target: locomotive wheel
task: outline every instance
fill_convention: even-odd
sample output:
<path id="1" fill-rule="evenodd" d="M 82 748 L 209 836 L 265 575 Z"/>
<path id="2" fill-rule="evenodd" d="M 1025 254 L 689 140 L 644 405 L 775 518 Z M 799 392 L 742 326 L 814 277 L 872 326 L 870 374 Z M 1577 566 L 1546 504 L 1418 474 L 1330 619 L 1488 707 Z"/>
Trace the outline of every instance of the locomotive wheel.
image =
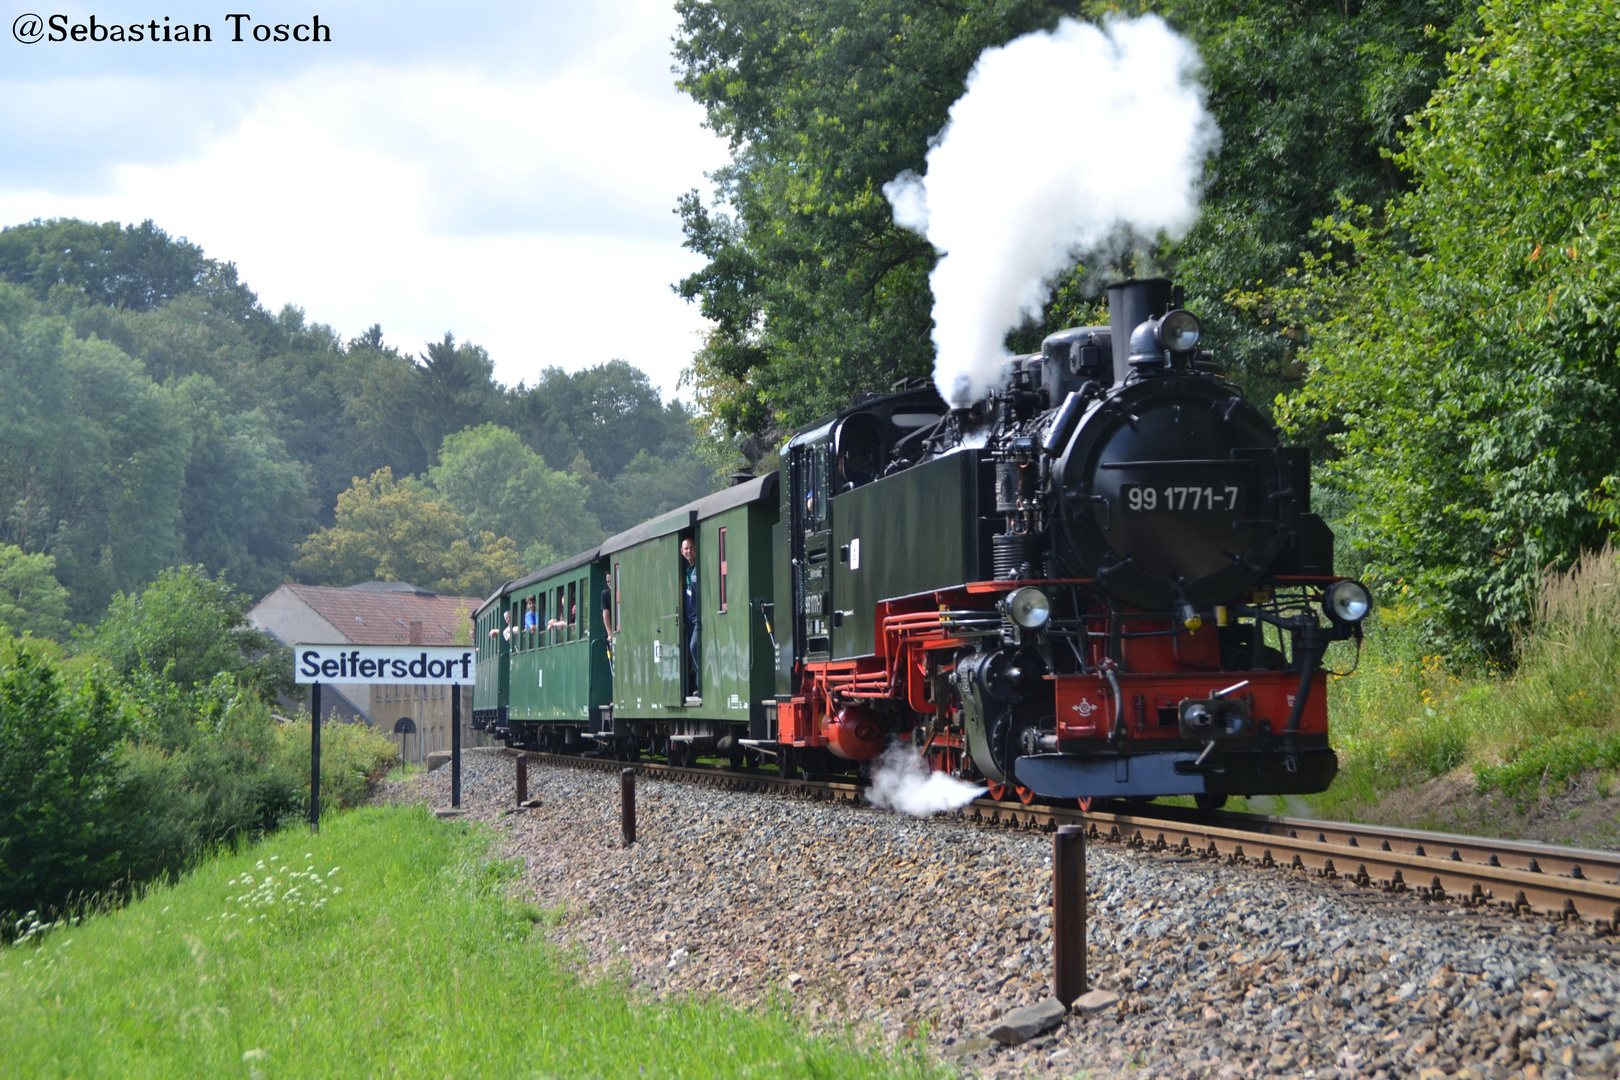
<path id="1" fill-rule="evenodd" d="M 1005 801 L 1006 787 L 1005 783 L 993 781 L 987 781 L 988 795 L 991 800 L 997 802 Z"/>
<path id="2" fill-rule="evenodd" d="M 1207 793 L 1205 794 L 1195 794 L 1194 799 L 1195 805 L 1198 810 L 1205 812 L 1212 812 L 1220 809 L 1227 803 L 1228 795 Z"/>
<path id="3" fill-rule="evenodd" d="M 1036 792 L 1021 785 L 1016 785 L 1016 792 L 1018 800 L 1025 805 L 1029 805 L 1033 803 L 1036 797 Z"/>

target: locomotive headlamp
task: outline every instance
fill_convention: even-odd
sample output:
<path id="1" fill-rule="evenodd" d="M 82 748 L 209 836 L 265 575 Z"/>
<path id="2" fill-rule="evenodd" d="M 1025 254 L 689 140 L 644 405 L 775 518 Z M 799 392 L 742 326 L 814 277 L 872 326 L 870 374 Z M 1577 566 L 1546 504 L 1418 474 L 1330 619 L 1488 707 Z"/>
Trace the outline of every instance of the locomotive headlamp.
<path id="1" fill-rule="evenodd" d="M 1009 618 L 1019 626 L 1025 629 L 1039 629 L 1047 623 L 1051 614 L 1050 599 L 1038 588 L 1027 586 L 1016 590 L 1008 595 L 1004 606 Z"/>
<path id="2" fill-rule="evenodd" d="M 1164 315 L 1159 327 L 1159 335 L 1163 347 L 1171 352 L 1180 353 L 1188 352 L 1195 348 L 1201 337 L 1201 326 L 1198 319 L 1192 313 L 1178 308 Z"/>
<path id="3" fill-rule="evenodd" d="M 1358 582 L 1346 580 L 1336 583 L 1328 589 L 1324 597 L 1324 606 L 1335 619 L 1347 623 L 1359 623 L 1370 611 L 1371 603 L 1369 591 Z"/>

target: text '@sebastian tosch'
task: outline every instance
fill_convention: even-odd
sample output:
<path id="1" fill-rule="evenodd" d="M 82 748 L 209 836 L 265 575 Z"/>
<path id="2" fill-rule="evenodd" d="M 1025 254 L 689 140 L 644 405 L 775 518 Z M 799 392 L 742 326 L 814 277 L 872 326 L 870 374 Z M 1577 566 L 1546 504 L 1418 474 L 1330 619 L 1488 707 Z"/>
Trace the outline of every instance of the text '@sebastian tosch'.
<path id="1" fill-rule="evenodd" d="M 47 17 L 31 14 L 20 15 L 13 23 L 13 37 L 22 44 L 74 42 L 115 43 L 212 43 L 217 39 L 210 23 L 175 23 L 167 16 L 142 22 L 108 22 L 91 15 L 82 20 L 58 13 Z M 270 43 L 283 42 L 328 43 L 332 42 L 331 25 L 316 15 L 306 22 L 284 23 L 257 22 L 248 13 L 230 13 L 223 16 L 218 40 L 226 42 L 249 42 Z"/>

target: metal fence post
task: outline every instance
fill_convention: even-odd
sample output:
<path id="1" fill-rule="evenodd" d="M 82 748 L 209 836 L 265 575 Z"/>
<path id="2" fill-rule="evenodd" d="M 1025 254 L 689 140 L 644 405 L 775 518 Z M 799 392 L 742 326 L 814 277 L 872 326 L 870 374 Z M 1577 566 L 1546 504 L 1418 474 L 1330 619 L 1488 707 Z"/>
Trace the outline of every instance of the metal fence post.
<path id="1" fill-rule="evenodd" d="M 526 756 L 520 752 L 516 757 L 516 803 L 521 806 L 528 801 L 528 773 Z"/>
<path id="2" fill-rule="evenodd" d="M 1083 826 L 1061 826 L 1054 837 L 1053 870 L 1053 996 L 1066 1008 L 1086 992 L 1086 893 L 1085 834 Z"/>
<path id="3" fill-rule="evenodd" d="M 624 847 L 632 846 L 636 839 L 635 769 L 626 768 L 621 771 L 621 826 Z"/>

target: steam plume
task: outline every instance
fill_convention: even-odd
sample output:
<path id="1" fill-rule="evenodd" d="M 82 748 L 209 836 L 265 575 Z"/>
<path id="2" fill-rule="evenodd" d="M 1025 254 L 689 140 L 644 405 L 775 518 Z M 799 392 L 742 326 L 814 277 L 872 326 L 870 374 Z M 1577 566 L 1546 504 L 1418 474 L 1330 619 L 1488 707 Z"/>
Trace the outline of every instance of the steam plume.
<path id="1" fill-rule="evenodd" d="M 986 789 L 931 770 L 923 763 L 919 749 L 909 741 L 895 740 L 881 755 L 866 797 L 873 806 L 893 809 L 910 816 L 921 817 L 957 809 L 983 794 Z"/>
<path id="2" fill-rule="evenodd" d="M 926 179 L 908 170 L 884 187 L 897 224 L 926 236 L 944 254 L 932 274 L 936 385 L 951 404 L 967 404 L 1000 382 L 1006 331 L 1041 312 L 1053 276 L 1124 230 L 1138 235 L 1183 234 L 1196 215 L 1198 179 L 1203 159 L 1218 146 L 1219 135 L 1195 79 L 1200 63 L 1193 46 L 1155 16 L 1110 22 L 1104 29 L 1065 18 L 1052 33 L 1036 32 L 982 53 L 927 160 Z"/>

